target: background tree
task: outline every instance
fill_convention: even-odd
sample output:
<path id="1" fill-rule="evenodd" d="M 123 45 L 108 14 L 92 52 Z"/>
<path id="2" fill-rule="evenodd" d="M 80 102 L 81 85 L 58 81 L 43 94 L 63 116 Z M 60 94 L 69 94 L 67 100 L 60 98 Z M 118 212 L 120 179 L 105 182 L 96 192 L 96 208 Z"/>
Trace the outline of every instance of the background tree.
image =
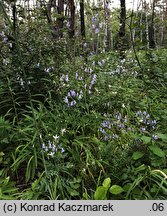
<path id="1" fill-rule="evenodd" d="M 153 50 L 156 46 L 155 39 L 155 31 L 154 26 L 155 12 L 155 8 L 157 1 L 158 0 L 153 0 L 152 5 L 152 11 L 151 18 L 151 22 L 149 26 L 149 48 L 153 48 Z"/>
<path id="2" fill-rule="evenodd" d="M 112 35 L 110 30 L 110 26 L 109 23 L 111 23 L 110 14 L 110 1 L 108 0 L 104 0 L 104 11 L 105 27 L 105 45 L 106 51 L 110 50 L 112 41 Z"/>
<path id="3" fill-rule="evenodd" d="M 69 36 L 71 39 L 74 38 L 75 32 L 75 7 L 74 0 L 70 0 L 68 1 L 70 12 L 70 16 L 69 20 L 70 24 L 69 29 Z"/>
<path id="4" fill-rule="evenodd" d="M 84 9 L 85 11 L 84 4 L 84 0 L 80 0 L 80 15 L 81 29 L 81 35 L 83 40 L 87 39 L 86 38 L 85 27 L 85 18 Z"/>
<path id="5" fill-rule="evenodd" d="M 124 58 L 124 51 L 126 50 L 125 41 L 126 27 L 125 29 L 126 21 L 126 4 L 125 0 L 120 0 L 120 22 L 119 37 L 120 39 L 119 43 L 119 47 L 120 53 L 121 58 Z"/>
<path id="6" fill-rule="evenodd" d="M 64 18 L 64 0 L 58 0 L 58 5 L 57 7 L 58 15 L 56 23 L 58 24 L 56 24 L 57 32 L 58 35 L 61 39 L 63 36 L 63 32 Z"/>

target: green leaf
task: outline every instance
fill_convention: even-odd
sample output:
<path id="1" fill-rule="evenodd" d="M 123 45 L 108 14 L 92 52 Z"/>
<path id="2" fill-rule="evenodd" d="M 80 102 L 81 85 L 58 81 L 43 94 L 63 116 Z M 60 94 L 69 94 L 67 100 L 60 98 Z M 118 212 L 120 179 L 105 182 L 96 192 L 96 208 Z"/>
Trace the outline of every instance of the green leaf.
<path id="1" fill-rule="evenodd" d="M 141 138 L 144 143 L 147 144 L 151 141 L 151 137 L 146 136 L 142 136 Z"/>
<path id="2" fill-rule="evenodd" d="M 154 154 L 160 157 L 165 157 L 165 153 L 157 146 L 149 146 L 149 148 L 152 152 Z"/>
<path id="3" fill-rule="evenodd" d="M 158 158 L 156 157 L 155 159 L 155 156 L 153 160 L 152 158 L 151 165 L 155 167 L 156 167 L 160 166 L 164 164 L 164 158 Z"/>
<path id="4" fill-rule="evenodd" d="M 4 138 L 1 142 L 7 144 L 9 144 L 8 138 Z"/>
<path id="5" fill-rule="evenodd" d="M 76 189 L 78 189 L 80 186 L 80 184 L 71 182 L 70 183 L 71 188 Z"/>
<path id="6" fill-rule="evenodd" d="M 133 153 L 132 158 L 133 160 L 137 160 L 143 157 L 144 155 L 145 154 L 139 151 L 137 151 Z"/>
<path id="7" fill-rule="evenodd" d="M 159 137 L 158 138 L 162 139 L 164 142 L 167 142 L 167 134 L 157 133 L 155 134 Z"/>
<path id="8" fill-rule="evenodd" d="M 125 192 L 129 192 L 127 191 L 132 187 L 132 183 L 128 183 L 124 185 L 123 188 Z"/>
<path id="9" fill-rule="evenodd" d="M 121 186 L 117 185 L 113 185 L 112 187 L 111 185 L 110 191 L 109 189 L 110 193 L 111 193 L 115 195 L 117 195 L 123 192 L 124 190 Z"/>
<path id="10" fill-rule="evenodd" d="M 5 154 L 2 152 L 0 152 L 0 157 L 4 156 Z"/>
<path id="11" fill-rule="evenodd" d="M 79 196 L 79 192 L 75 190 L 70 187 L 66 186 L 67 190 L 70 194 L 72 197 L 77 196 Z"/>
<path id="12" fill-rule="evenodd" d="M 143 164 L 138 167 L 136 168 L 135 169 L 136 172 L 140 172 L 147 169 L 147 166 Z"/>
<path id="13" fill-rule="evenodd" d="M 103 182 L 102 184 L 104 188 L 105 187 L 107 190 L 109 188 L 111 183 L 111 179 L 110 178 L 106 178 Z"/>
<path id="14" fill-rule="evenodd" d="M 105 187 L 101 186 L 99 186 L 96 190 L 94 195 L 94 199 L 97 200 L 105 200 L 106 199 L 106 195 L 107 191 Z"/>
<path id="15" fill-rule="evenodd" d="M 72 197 L 75 196 L 79 196 L 79 192 L 76 191 L 76 190 L 72 190 L 71 189 L 70 194 Z"/>

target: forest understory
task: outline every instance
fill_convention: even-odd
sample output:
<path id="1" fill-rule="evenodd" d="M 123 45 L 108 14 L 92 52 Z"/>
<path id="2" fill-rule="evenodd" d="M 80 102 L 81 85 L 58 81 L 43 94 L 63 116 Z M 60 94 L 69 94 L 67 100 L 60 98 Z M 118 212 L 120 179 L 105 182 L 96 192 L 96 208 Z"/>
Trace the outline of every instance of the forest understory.
<path id="1" fill-rule="evenodd" d="M 28 5 L 32 1 L 22 1 L 0 1 L 0 8 L 0 200 L 116 200 L 150 200 L 167 199 L 167 33 L 167 5 L 162 1 L 153 0 L 151 5 L 144 0 L 137 10 L 126 9 L 126 0 L 119 1 L 120 7 L 112 9 L 109 1 L 70 1 L 36 1 L 36 6 Z"/>

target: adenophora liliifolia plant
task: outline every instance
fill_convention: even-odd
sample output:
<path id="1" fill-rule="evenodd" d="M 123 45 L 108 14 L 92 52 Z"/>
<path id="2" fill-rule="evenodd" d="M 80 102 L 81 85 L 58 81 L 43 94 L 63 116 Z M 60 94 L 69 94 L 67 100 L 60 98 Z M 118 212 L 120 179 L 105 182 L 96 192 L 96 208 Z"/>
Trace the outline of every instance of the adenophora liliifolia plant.
<path id="1" fill-rule="evenodd" d="M 42 137 L 40 133 L 40 129 L 39 129 L 35 114 L 35 110 L 32 101 L 32 97 L 28 83 L 27 74 L 26 76 L 25 68 L 23 62 L 23 55 L 21 50 L 20 47 L 18 38 L 17 29 L 14 29 L 13 24 L 10 19 L 9 15 L 7 14 L 6 10 L 2 1 L 0 1 L 0 5 L 1 7 L 6 20 L 7 20 L 9 27 L 12 29 L 15 42 L 16 49 L 18 54 L 18 58 L 20 65 L 21 70 L 25 81 L 25 87 L 28 93 L 28 98 L 30 105 L 33 118 L 37 134 L 38 140 L 39 138 L 40 148 L 42 148 L 42 145 L 43 141 Z M 44 167 L 46 173 L 47 173 L 46 162 L 45 164 L 45 159 L 43 151 L 42 150 L 42 155 Z M 11 4 L 14 4 L 15 7 L 15 1 Z"/>
<path id="2" fill-rule="evenodd" d="M 109 140 L 110 139 L 118 139 L 119 135 L 123 134 L 124 135 L 127 133 L 132 132 L 135 130 L 139 132 L 139 134 L 143 135 L 146 133 L 150 133 L 151 136 L 154 141 L 158 139 L 158 135 L 154 134 L 156 128 L 157 122 L 155 119 L 151 119 L 150 114 L 145 111 L 138 111 L 134 113 L 133 112 L 134 118 L 133 125 L 131 122 L 130 118 L 126 115 L 123 116 L 120 112 L 117 111 L 115 115 L 116 116 L 107 114 L 109 115 L 104 114 L 105 119 L 101 124 L 100 131 L 103 136 L 105 141 Z M 134 125 L 135 126 L 136 124 L 137 128 L 135 129 Z"/>

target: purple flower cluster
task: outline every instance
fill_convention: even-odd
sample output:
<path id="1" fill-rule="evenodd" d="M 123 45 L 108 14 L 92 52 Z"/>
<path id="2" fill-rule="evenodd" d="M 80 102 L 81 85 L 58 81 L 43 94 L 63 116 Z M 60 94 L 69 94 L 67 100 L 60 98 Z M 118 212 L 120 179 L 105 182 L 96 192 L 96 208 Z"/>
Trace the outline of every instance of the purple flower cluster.
<path id="1" fill-rule="evenodd" d="M 89 95 L 91 92 L 92 88 L 96 82 L 97 80 L 97 75 L 93 73 L 93 69 L 90 67 L 86 67 L 81 69 L 84 71 L 84 75 L 82 76 L 81 74 L 80 76 L 77 70 L 75 76 L 76 80 L 81 81 L 83 81 L 83 76 L 84 78 L 86 83 L 84 83 L 84 89 L 87 89 Z M 95 64 L 95 62 L 92 63 Z M 67 102 L 67 97 L 66 100 Z"/>
<path id="2" fill-rule="evenodd" d="M 155 120 L 151 120 L 151 118 L 149 114 L 145 111 L 141 112 L 143 111 L 137 111 L 135 114 L 136 117 L 138 121 L 137 124 L 139 125 L 142 132 L 148 131 L 152 131 L 155 130 L 155 125 L 156 127 L 157 121 Z"/>
<path id="3" fill-rule="evenodd" d="M 137 119 L 137 123 L 139 127 L 141 132 L 143 133 L 147 132 L 151 132 L 152 133 L 154 131 L 157 124 L 157 121 L 156 120 L 152 120 L 149 114 L 145 111 L 141 112 L 143 111 L 137 111 L 135 114 L 135 115 Z M 158 136 L 153 134 L 152 137 L 153 140 L 157 140 L 158 138 Z"/>
<path id="4" fill-rule="evenodd" d="M 97 77 L 96 73 L 95 75 L 94 73 L 91 77 L 91 82 L 89 88 L 89 90 L 91 90 L 93 85 L 95 84 Z"/>
<path id="5" fill-rule="evenodd" d="M 1 33 L 0 31 L 0 35 L 2 39 L 3 44 L 4 43 L 7 43 L 8 38 L 6 36 L 3 30 Z"/>
<path id="6" fill-rule="evenodd" d="M 67 95 L 64 99 L 64 101 L 67 105 L 68 107 L 72 107 L 73 106 L 77 103 L 77 99 L 81 99 L 83 96 L 83 92 L 81 89 L 79 93 L 78 93 L 74 90 L 70 90 Z"/>
<path id="7" fill-rule="evenodd" d="M 150 115 L 145 111 L 137 111 L 135 114 L 136 119 L 135 120 L 132 125 L 131 121 L 129 120 L 127 115 L 123 116 L 122 115 L 120 112 L 116 112 L 115 116 L 112 117 L 113 121 L 111 123 L 110 115 L 107 116 L 105 113 L 104 115 L 106 118 L 106 120 L 101 123 L 102 127 L 101 126 L 100 131 L 104 136 L 104 140 L 112 139 L 116 139 L 120 136 L 119 135 L 128 133 L 130 131 L 134 131 L 134 123 L 139 126 L 136 128 L 138 129 L 139 127 L 139 132 L 141 133 L 150 132 L 152 133 L 155 129 L 157 122 L 156 120 L 151 120 Z M 152 137 L 153 140 L 157 140 L 158 138 L 158 136 L 153 134 Z"/>
<path id="8" fill-rule="evenodd" d="M 65 82 L 63 81 L 68 82 L 69 81 L 69 77 L 68 74 L 64 75 L 66 74 L 62 74 L 61 78 L 60 76 L 60 81 Z"/>
<path id="9" fill-rule="evenodd" d="M 44 72 L 45 71 L 47 73 L 53 72 L 54 68 L 54 66 L 50 66 L 52 67 L 45 68 Z"/>
<path id="10" fill-rule="evenodd" d="M 65 149 L 63 148 L 61 144 L 58 144 L 59 138 L 57 135 L 55 140 L 55 137 L 54 139 L 55 135 L 54 137 L 53 135 L 54 140 L 52 141 L 48 140 L 47 144 L 43 143 L 42 145 L 42 149 L 44 153 L 48 156 L 49 156 L 53 157 L 59 150 L 61 153 L 64 153 Z"/>
<path id="11" fill-rule="evenodd" d="M 104 59 L 100 61 L 98 61 L 98 65 L 101 67 L 105 64 L 106 60 L 105 62 L 105 59 Z"/>
<path id="12" fill-rule="evenodd" d="M 111 138 L 116 139 L 118 139 L 120 133 L 126 134 L 125 133 L 130 130 L 132 129 L 128 127 L 128 123 L 127 116 L 125 116 L 123 117 L 121 113 L 117 112 L 116 113 L 114 117 L 114 120 L 111 122 L 109 114 L 107 117 L 105 113 L 104 116 L 108 118 L 106 119 L 107 120 L 101 123 L 102 127 L 101 126 L 100 130 L 104 136 L 104 140 L 113 139 Z"/>
<path id="13" fill-rule="evenodd" d="M 99 27 L 98 24 L 98 14 L 95 14 L 92 18 L 92 24 L 91 28 L 93 29 L 95 34 L 98 34 L 99 32 L 99 28 L 102 28 L 102 23 L 100 23 Z"/>
<path id="14" fill-rule="evenodd" d="M 83 77 L 81 76 L 79 76 L 78 71 L 77 71 L 75 76 L 76 80 L 81 81 L 83 81 Z"/>
<path id="15" fill-rule="evenodd" d="M 86 73 L 90 73 L 90 75 L 93 71 L 93 69 L 91 68 L 85 68 L 84 71 Z"/>
<path id="16" fill-rule="evenodd" d="M 96 14 L 92 17 L 92 23 L 94 23 L 98 21 L 98 13 Z"/>

